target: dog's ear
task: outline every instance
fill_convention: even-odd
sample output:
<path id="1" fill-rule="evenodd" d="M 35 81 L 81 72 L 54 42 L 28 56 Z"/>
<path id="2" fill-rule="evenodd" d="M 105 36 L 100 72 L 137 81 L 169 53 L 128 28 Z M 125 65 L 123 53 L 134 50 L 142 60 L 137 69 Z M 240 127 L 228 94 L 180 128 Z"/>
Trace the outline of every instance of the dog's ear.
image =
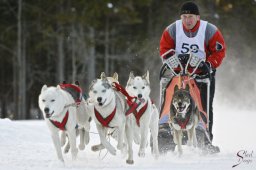
<path id="1" fill-rule="evenodd" d="M 75 83 L 75 85 L 79 86 L 80 85 L 79 81 L 76 80 Z"/>
<path id="2" fill-rule="evenodd" d="M 178 85 L 175 85 L 174 90 L 174 92 L 178 91 L 179 89 Z"/>
<path id="3" fill-rule="evenodd" d="M 189 91 L 189 85 L 187 83 L 185 89 L 187 91 Z"/>
<path id="4" fill-rule="evenodd" d="M 150 83 L 149 78 L 149 71 L 147 69 L 146 73 L 141 77 L 144 79 L 148 82 L 148 85 Z"/>
<path id="5" fill-rule="evenodd" d="M 127 86 L 130 86 L 133 79 L 134 79 L 134 75 L 132 71 L 131 71 L 129 75 L 129 78 L 127 82 Z"/>
<path id="6" fill-rule="evenodd" d="M 112 79 L 116 79 L 114 80 L 118 81 L 118 73 L 115 72 L 112 77 L 114 78 Z"/>
<path id="7" fill-rule="evenodd" d="M 57 90 L 61 90 L 61 89 L 60 85 L 57 85 Z"/>
<path id="8" fill-rule="evenodd" d="M 132 78 L 130 79 L 134 79 L 134 74 L 132 70 L 129 75 L 129 79 Z"/>
<path id="9" fill-rule="evenodd" d="M 90 92 L 92 90 L 92 86 L 97 82 L 97 80 L 94 80 L 90 83 L 89 88 Z"/>
<path id="10" fill-rule="evenodd" d="M 100 80 L 106 79 L 106 77 L 105 72 L 101 72 L 100 78 L 102 79 Z"/>
<path id="11" fill-rule="evenodd" d="M 47 89 L 47 85 L 43 85 L 42 90 L 41 88 L 41 93 Z"/>

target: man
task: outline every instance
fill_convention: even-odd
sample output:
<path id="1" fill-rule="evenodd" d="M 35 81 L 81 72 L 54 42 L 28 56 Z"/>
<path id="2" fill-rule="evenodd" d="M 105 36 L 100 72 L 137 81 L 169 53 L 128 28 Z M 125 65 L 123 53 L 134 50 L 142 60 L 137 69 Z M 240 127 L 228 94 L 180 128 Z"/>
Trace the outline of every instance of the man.
<path id="1" fill-rule="evenodd" d="M 160 54 L 163 58 L 163 60 L 172 57 L 173 53 L 162 55 L 171 49 L 175 50 L 177 54 L 185 54 L 191 52 L 200 57 L 205 58 L 206 64 L 211 70 L 210 90 L 209 123 L 209 127 L 210 145 L 213 138 L 212 130 L 213 122 L 213 109 L 212 107 L 215 89 L 215 75 L 216 69 L 221 65 L 222 61 L 225 56 L 226 49 L 224 39 L 221 33 L 217 27 L 210 23 L 206 21 L 200 20 L 200 15 L 198 7 L 194 2 L 189 1 L 184 3 L 180 9 L 180 13 L 181 19 L 176 21 L 168 26 L 164 31 L 161 38 L 160 43 Z M 201 94 L 202 103 L 204 111 L 207 111 L 207 84 L 203 83 L 196 80 L 199 89 Z M 197 74 L 204 76 L 209 69 L 202 64 L 199 67 Z M 167 128 L 162 121 L 159 131 L 159 135 L 166 136 L 164 135 L 165 131 L 161 135 L 161 127 Z"/>

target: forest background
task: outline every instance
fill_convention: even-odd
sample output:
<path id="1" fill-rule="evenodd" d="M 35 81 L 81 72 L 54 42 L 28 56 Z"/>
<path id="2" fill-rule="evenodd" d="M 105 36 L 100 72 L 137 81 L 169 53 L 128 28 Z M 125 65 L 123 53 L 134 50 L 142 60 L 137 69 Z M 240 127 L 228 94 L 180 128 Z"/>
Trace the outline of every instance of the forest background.
<path id="1" fill-rule="evenodd" d="M 33 119 L 41 119 L 42 115 L 38 108 L 38 96 L 43 85 L 54 86 L 63 81 L 70 82 L 79 81 L 86 95 L 90 82 L 99 76 L 102 71 L 111 76 L 116 71 L 119 75 L 120 84 L 125 85 L 131 70 L 137 75 L 142 75 L 149 69 L 152 92 L 152 97 L 157 103 L 159 96 L 159 73 L 162 63 L 159 54 L 159 43 L 163 30 L 171 23 L 180 18 L 179 9 L 184 0 L 66 0 L 0 0 L 0 118 L 8 118 L 16 120 Z M 256 70 L 255 66 L 256 62 L 255 52 L 256 44 L 255 38 L 256 18 L 256 0 L 196 0 L 200 8 L 201 19 L 211 22 L 220 29 L 225 39 L 227 47 L 227 55 L 217 73 L 217 97 L 218 102 L 226 105 L 251 108 L 256 108 L 254 101 L 256 101 Z"/>

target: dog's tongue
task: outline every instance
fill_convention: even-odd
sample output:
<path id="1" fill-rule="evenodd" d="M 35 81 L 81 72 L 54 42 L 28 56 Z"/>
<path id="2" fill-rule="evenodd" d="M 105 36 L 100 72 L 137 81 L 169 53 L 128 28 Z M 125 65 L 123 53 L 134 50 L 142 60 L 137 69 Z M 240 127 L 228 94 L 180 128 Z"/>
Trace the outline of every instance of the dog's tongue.
<path id="1" fill-rule="evenodd" d="M 181 112 L 186 108 L 184 107 L 179 107 L 178 110 L 179 108 L 179 112 Z"/>

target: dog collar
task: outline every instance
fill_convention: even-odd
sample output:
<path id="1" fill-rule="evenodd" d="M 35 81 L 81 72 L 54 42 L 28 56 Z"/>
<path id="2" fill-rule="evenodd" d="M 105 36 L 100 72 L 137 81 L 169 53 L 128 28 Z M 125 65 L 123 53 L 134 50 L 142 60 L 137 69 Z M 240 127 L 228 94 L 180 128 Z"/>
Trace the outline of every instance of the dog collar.
<path id="1" fill-rule="evenodd" d="M 61 130 L 64 130 L 62 131 L 66 130 L 65 126 L 67 122 L 69 114 L 69 112 L 67 111 L 65 116 L 62 121 L 63 122 L 60 122 L 49 119 L 52 124 Z"/>
<path id="2" fill-rule="evenodd" d="M 104 119 L 100 113 L 99 113 L 95 107 L 94 108 L 94 112 L 97 119 L 101 124 L 102 126 L 111 128 L 113 127 L 109 127 L 109 123 L 111 122 L 115 115 L 116 111 L 116 106 L 110 115 L 105 118 Z"/>

